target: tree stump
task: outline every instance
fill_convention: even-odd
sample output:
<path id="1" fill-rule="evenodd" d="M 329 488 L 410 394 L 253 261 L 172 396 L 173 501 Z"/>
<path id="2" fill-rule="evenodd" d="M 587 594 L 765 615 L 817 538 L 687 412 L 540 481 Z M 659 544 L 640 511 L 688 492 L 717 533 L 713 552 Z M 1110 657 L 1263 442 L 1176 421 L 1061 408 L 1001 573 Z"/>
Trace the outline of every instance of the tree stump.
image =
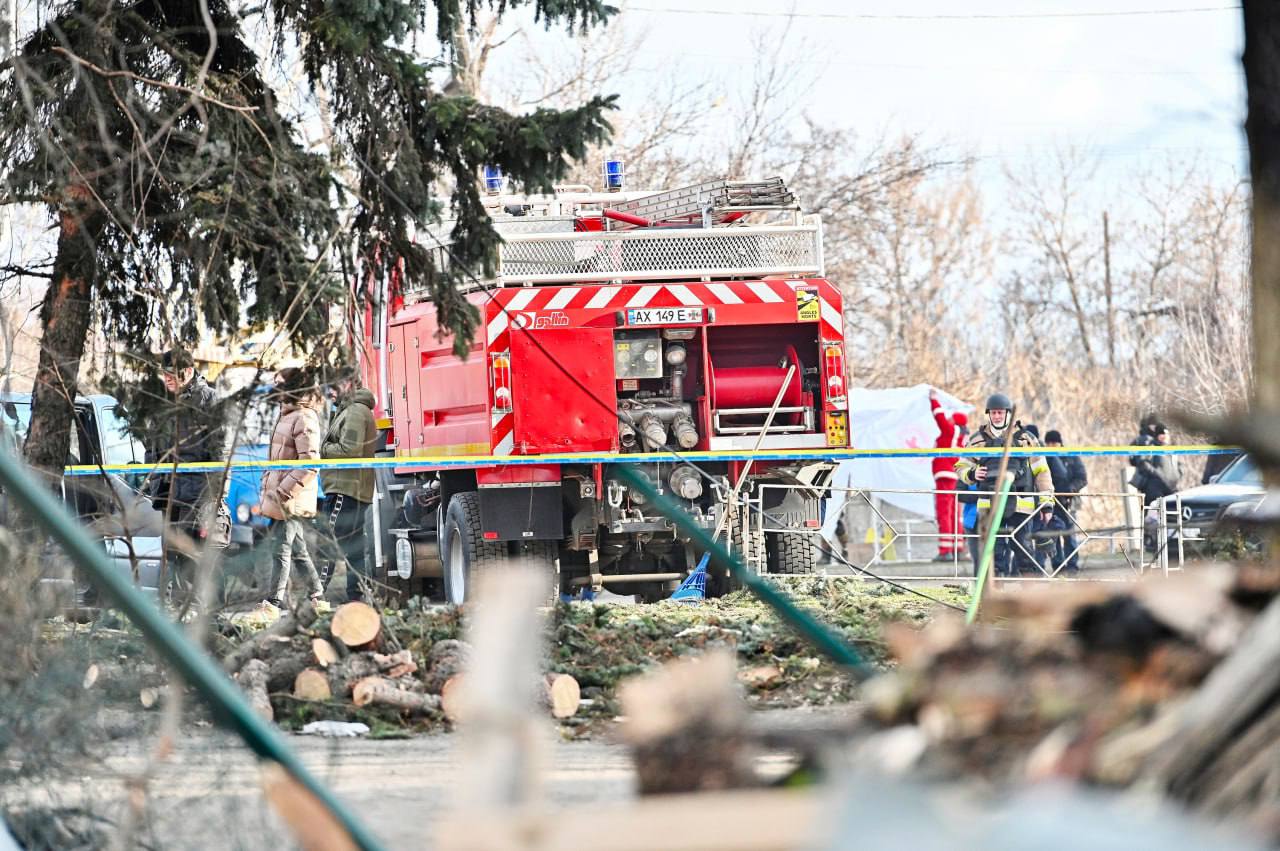
<path id="1" fill-rule="evenodd" d="M 307 668 L 298 673 L 293 686 L 293 696 L 301 700 L 314 701 L 322 701 L 330 699 L 331 692 L 328 680 L 325 674 L 319 670 L 312 668 Z"/>
<path id="2" fill-rule="evenodd" d="M 339 607 L 334 614 L 330 626 L 331 634 L 349 648 L 355 650 L 369 647 L 377 640 L 381 631 L 381 617 L 376 609 L 364 602 L 349 602 Z"/>

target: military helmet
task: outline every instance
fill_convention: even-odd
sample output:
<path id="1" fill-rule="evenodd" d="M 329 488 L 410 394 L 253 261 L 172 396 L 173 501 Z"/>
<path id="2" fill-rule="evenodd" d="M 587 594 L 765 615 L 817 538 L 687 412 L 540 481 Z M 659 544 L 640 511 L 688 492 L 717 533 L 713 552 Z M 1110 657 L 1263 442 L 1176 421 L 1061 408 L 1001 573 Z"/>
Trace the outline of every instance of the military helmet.
<path id="1" fill-rule="evenodd" d="M 985 410 L 990 411 L 1000 409 L 1012 411 L 1014 406 L 1012 402 L 1008 396 L 1002 393 L 997 392 L 989 396 L 986 402 Z"/>

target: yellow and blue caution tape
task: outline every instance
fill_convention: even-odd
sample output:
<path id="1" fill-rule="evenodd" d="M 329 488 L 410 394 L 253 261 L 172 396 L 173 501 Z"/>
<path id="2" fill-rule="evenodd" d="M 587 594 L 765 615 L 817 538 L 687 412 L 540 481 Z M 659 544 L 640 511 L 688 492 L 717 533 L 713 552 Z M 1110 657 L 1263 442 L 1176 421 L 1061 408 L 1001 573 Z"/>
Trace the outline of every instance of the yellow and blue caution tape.
<path id="1" fill-rule="evenodd" d="M 104 473 L 119 474 L 215 473 L 225 469 L 259 471 L 301 468 L 322 470 L 380 468 L 403 470 L 466 469 L 481 467 L 561 464 L 639 464 L 675 461 L 694 464 L 753 460 L 757 462 L 786 461 L 815 463 L 867 459 L 911 459 L 943 457 L 988 457 L 999 453 L 991 448 L 809 449 L 722 450 L 639 453 L 557 453 L 537 455 L 491 455 L 383 456 L 366 458 L 279 460 L 244 460 L 173 463 L 86 465 L 67 466 L 63 472 L 69 476 L 90 476 Z M 1066 448 L 1011 447 L 1009 457 L 1041 456 L 1082 457 L 1236 454 L 1242 450 L 1235 447 L 1211 445 L 1187 445 L 1183 446 L 1090 446 Z"/>

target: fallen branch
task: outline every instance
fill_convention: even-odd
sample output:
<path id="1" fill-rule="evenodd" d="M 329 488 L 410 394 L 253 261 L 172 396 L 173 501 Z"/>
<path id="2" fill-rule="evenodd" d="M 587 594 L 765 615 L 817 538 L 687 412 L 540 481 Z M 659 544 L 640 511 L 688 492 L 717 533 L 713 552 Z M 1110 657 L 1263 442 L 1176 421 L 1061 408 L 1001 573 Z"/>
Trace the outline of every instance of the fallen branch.
<path id="1" fill-rule="evenodd" d="M 434 695 L 406 690 L 395 682 L 378 676 L 364 678 L 353 686 L 353 702 L 358 708 L 374 703 L 391 706 L 401 710 L 419 713 L 428 713 L 440 710 L 440 698 Z"/>
<path id="2" fill-rule="evenodd" d="M 308 600 L 301 603 L 296 610 L 285 613 L 274 623 L 252 636 L 224 658 L 223 663 L 224 670 L 233 674 L 237 672 L 251 659 L 257 657 L 264 647 L 272 641 L 281 638 L 288 638 L 317 621 L 317 615 L 314 605 Z"/>
<path id="3" fill-rule="evenodd" d="M 267 663 L 259 659 L 250 659 L 236 676 L 241 687 L 245 692 L 251 706 L 260 716 L 267 720 L 274 720 L 274 715 L 267 691 L 268 669 Z"/>

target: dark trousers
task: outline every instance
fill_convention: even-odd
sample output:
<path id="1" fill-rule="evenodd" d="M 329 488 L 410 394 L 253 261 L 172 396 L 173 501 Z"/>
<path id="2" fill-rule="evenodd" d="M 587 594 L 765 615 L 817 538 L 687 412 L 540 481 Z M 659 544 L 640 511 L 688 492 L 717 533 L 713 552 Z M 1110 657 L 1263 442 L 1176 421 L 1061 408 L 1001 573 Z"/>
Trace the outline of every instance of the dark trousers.
<path id="1" fill-rule="evenodd" d="M 361 584 L 362 576 L 367 579 L 365 525 L 366 513 L 370 505 L 347 495 L 335 494 L 326 496 L 321 503 L 317 519 L 321 525 L 321 534 L 329 546 L 325 559 L 325 580 L 332 576 L 337 558 L 345 561 L 347 568 L 346 588 L 348 599 L 362 599 L 364 594 Z"/>
<path id="2" fill-rule="evenodd" d="M 1035 571 L 1034 546 L 1031 536 L 1032 529 L 1028 514 L 1014 513 L 1005 515 L 996 540 L 993 568 L 997 576 L 1014 576 L 1024 569 Z"/>
<path id="3" fill-rule="evenodd" d="M 306 571 L 310 596 L 320 596 L 323 592 L 323 585 L 306 543 L 305 532 L 308 522 L 301 518 L 292 517 L 273 523 L 273 532 L 275 536 L 274 573 L 270 600 L 278 605 L 285 601 L 292 568 L 296 562 Z"/>
<path id="4" fill-rule="evenodd" d="M 1054 518 L 1059 534 L 1055 565 L 1068 572 L 1075 573 L 1078 569 L 1078 557 L 1076 551 L 1078 543 L 1075 536 L 1076 524 L 1073 518 L 1059 509 L 1054 511 Z"/>

